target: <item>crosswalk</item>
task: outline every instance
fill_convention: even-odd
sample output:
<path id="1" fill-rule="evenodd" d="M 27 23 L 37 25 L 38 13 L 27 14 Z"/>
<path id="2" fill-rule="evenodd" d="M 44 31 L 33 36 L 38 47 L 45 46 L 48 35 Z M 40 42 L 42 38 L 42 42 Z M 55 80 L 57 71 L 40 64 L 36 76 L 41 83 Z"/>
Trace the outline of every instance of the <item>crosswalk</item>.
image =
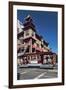
<path id="1" fill-rule="evenodd" d="M 46 75 L 47 72 L 43 72 L 45 73 L 42 73 L 33 79 L 38 79 L 43 76 Z"/>
<path id="2" fill-rule="evenodd" d="M 52 70 L 48 69 L 50 70 L 45 69 L 41 69 L 33 68 L 21 68 L 19 72 L 20 74 L 20 80 L 24 79 L 22 80 L 26 79 L 24 80 L 29 79 L 42 79 L 45 78 L 43 79 L 48 78 L 56 78 L 58 75 L 58 71 L 56 70 Z"/>

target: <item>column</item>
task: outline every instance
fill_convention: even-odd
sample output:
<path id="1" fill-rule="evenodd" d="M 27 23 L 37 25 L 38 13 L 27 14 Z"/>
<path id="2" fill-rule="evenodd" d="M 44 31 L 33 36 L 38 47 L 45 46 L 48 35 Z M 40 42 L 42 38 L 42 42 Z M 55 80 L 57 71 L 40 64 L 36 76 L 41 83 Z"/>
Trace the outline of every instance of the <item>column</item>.
<path id="1" fill-rule="evenodd" d="M 43 55 L 41 55 L 41 62 L 43 65 Z"/>
<path id="2" fill-rule="evenodd" d="M 32 53 L 32 39 L 30 39 L 30 45 L 29 52 Z"/>
<path id="3" fill-rule="evenodd" d="M 56 64 L 56 54 L 53 54 L 53 64 Z"/>

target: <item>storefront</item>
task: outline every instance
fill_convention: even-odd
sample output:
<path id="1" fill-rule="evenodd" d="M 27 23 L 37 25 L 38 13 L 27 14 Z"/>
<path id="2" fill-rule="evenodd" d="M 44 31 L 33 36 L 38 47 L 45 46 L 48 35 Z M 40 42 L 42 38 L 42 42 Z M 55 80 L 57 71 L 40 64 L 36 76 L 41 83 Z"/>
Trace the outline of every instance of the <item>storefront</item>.
<path id="1" fill-rule="evenodd" d="M 43 52 L 45 53 L 37 53 L 25 54 L 22 56 L 18 58 L 19 65 L 20 63 L 21 65 L 24 64 L 55 64 L 57 60 L 56 61 L 57 58 L 55 57 L 57 57 L 55 53 L 47 52 Z"/>

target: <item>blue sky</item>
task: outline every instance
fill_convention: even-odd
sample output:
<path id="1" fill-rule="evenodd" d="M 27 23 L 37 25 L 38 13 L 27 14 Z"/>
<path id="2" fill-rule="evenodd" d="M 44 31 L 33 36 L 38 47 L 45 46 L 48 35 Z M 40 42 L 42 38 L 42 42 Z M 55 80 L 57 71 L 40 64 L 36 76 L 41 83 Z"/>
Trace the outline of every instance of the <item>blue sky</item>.
<path id="1" fill-rule="evenodd" d="M 43 11 L 38 11 L 24 10 L 17 10 L 17 17 L 23 24 L 24 20 L 24 19 L 27 15 L 31 15 L 32 18 L 35 26 L 36 26 L 36 29 L 39 34 L 43 36 L 43 38 L 49 43 L 49 47 L 53 50 L 52 51 L 57 53 L 58 51 L 58 40 L 57 42 L 58 36 L 58 20 L 57 22 L 58 18 L 58 13 L 57 12 Z"/>

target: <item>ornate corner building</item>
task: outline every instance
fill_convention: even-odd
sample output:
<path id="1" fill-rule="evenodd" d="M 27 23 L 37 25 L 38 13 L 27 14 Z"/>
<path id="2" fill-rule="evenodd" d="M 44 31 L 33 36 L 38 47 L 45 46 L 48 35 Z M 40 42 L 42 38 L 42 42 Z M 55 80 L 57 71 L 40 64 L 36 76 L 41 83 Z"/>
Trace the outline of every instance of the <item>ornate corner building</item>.
<path id="1" fill-rule="evenodd" d="M 50 48 L 49 47 L 49 43 L 43 39 L 44 38 L 37 33 L 37 32 L 31 16 L 29 14 L 25 19 L 24 23 L 22 24 L 18 19 L 17 22 L 17 60 L 19 65 L 30 64 L 50 64 L 48 63 L 53 64 L 55 64 L 57 60 L 57 56 L 56 53 L 52 52 Z"/>

